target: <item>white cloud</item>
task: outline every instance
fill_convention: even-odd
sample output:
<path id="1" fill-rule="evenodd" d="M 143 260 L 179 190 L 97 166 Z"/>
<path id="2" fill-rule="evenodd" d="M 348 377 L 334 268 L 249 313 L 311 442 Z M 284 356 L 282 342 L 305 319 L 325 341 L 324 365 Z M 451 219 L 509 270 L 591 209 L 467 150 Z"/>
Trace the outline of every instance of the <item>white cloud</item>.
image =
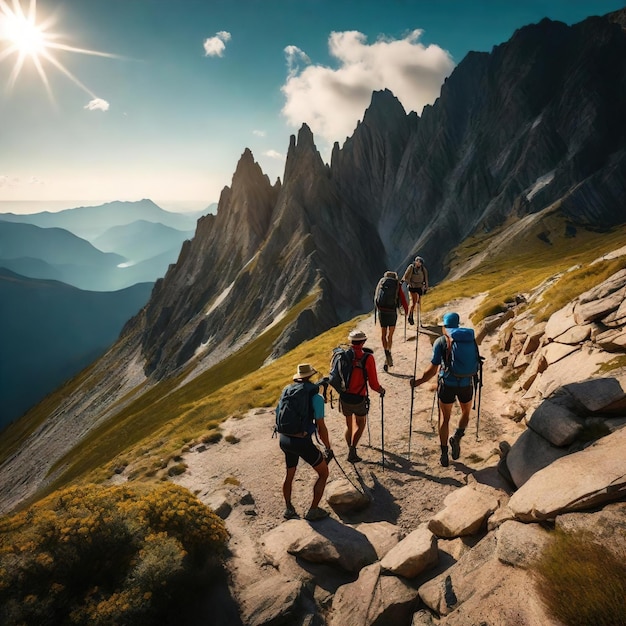
<path id="1" fill-rule="evenodd" d="M 266 131 L 260 130 L 253 130 L 252 132 L 255 136 L 263 138 L 264 137 L 266 137 Z"/>
<path id="2" fill-rule="evenodd" d="M 389 88 L 408 111 L 415 111 L 420 115 L 424 105 L 433 103 L 439 95 L 443 81 L 452 71 L 454 63 L 449 53 L 436 45 L 423 46 L 419 41 L 423 31 L 414 30 L 405 37 L 397 40 L 381 37 L 374 44 L 367 44 L 366 36 L 357 31 L 332 32 L 329 38 L 329 51 L 339 66 L 335 69 L 319 65 L 312 65 L 305 53 L 295 46 L 285 48 L 288 76 L 282 90 L 286 100 L 282 113 L 290 124 L 297 128 L 305 121 L 315 134 L 329 142 L 342 141 L 352 133 L 370 103 L 372 91 Z M 300 69 L 300 63 L 308 63 L 304 69 Z"/>
<path id="3" fill-rule="evenodd" d="M 283 160 L 285 159 L 285 155 L 275 150 L 268 150 L 263 153 L 263 154 L 268 157 L 274 159 Z"/>
<path id="4" fill-rule="evenodd" d="M 0 175 L 0 188 L 25 188 L 39 187 L 44 185 L 43 181 L 33 175 L 25 179 L 15 176 L 11 177 L 6 175 Z"/>
<path id="5" fill-rule="evenodd" d="M 226 42 L 230 41 L 231 37 L 230 33 L 226 31 L 219 31 L 212 37 L 206 39 L 203 44 L 205 52 L 205 56 L 217 56 L 222 57 L 226 47 Z"/>
<path id="6" fill-rule="evenodd" d="M 84 106 L 85 109 L 92 110 L 100 110 L 104 112 L 108 111 L 109 107 L 110 106 L 108 102 L 104 100 L 99 98 L 94 98 L 96 99 L 91 100 L 88 104 Z"/>

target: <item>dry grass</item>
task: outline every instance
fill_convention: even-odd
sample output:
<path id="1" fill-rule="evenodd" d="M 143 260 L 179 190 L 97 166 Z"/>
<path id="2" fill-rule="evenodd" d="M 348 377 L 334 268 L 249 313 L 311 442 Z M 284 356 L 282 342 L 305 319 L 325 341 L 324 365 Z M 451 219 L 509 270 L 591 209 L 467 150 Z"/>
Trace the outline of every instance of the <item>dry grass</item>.
<path id="1" fill-rule="evenodd" d="M 535 577 L 538 592 L 552 616 L 567 626 L 626 626 L 626 564 L 623 559 L 618 559 L 613 553 L 584 534 L 567 534 L 556 531 L 553 541 L 545 551 L 536 566 Z"/>

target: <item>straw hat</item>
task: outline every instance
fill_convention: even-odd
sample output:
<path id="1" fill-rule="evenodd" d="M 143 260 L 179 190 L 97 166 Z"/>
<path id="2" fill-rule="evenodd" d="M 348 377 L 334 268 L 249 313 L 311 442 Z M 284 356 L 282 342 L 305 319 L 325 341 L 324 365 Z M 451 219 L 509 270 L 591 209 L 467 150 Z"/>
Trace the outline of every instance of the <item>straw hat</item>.
<path id="1" fill-rule="evenodd" d="M 349 340 L 353 343 L 357 342 L 357 343 L 366 341 L 367 340 L 367 336 L 366 335 L 363 331 L 358 330 L 354 330 L 350 332 L 348 336 Z"/>
<path id="2" fill-rule="evenodd" d="M 297 371 L 293 378 L 295 380 L 309 378 L 318 372 L 308 363 L 307 363 L 297 365 Z"/>

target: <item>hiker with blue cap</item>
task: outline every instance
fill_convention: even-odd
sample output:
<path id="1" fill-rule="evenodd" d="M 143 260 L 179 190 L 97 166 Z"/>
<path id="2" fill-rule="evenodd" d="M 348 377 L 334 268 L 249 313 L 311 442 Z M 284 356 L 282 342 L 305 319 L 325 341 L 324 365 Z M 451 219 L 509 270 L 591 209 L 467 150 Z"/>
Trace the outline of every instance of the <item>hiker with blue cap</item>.
<path id="1" fill-rule="evenodd" d="M 440 464 L 444 467 L 449 466 L 448 447 L 449 423 L 454 402 L 458 400 L 461 410 L 461 415 L 457 429 L 449 441 L 453 460 L 460 458 L 460 442 L 468 425 L 474 392 L 474 382 L 480 368 L 480 357 L 473 329 L 460 327 L 460 318 L 456 312 L 448 312 L 443 316 L 442 327 L 442 335 L 434 343 L 430 364 L 419 378 L 413 378 L 409 381 L 412 387 L 416 387 L 427 381 L 439 372 L 437 392 L 439 403 L 439 436 L 441 448 Z"/>

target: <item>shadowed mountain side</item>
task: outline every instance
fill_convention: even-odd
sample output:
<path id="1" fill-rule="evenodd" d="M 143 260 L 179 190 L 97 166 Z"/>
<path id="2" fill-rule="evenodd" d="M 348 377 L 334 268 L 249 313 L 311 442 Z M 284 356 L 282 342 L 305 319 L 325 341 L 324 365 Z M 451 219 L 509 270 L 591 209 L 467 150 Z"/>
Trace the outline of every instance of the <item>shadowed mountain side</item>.
<path id="1" fill-rule="evenodd" d="M 29 279 L 0 268 L 0 399 L 0 428 L 17 418 L 45 396 L 99 357 L 116 339 L 125 322 L 146 303 L 152 284 L 140 284 L 120 291 L 109 293 L 83 291 L 59 282 Z"/>
<path id="2" fill-rule="evenodd" d="M 390 196 L 380 196 L 382 236 L 391 260 L 398 261 L 400 270 L 415 252 L 428 259 L 434 281 L 444 276 L 447 251 L 477 229 L 491 229 L 510 216 L 536 212 L 558 201 L 563 212 L 572 222 L 597 226 L 621 223 L 626 219 L 626 205 L 619 200 L 626 192 L 626 119 L 622 113 L 626 107 L 626 66 L 614 61 L 626 55 L 626 35 L 621 26 L 606 18 L 591 18 L 572 27 L 548 20 L 518 30 L 508 43 L 495 47 L 492 53 L 469 53 L 446 81 L 434 106 L 426 107 L 408 141 Z M 622 11 L 611 17 L 615 21 L 626 12 Z"/>

